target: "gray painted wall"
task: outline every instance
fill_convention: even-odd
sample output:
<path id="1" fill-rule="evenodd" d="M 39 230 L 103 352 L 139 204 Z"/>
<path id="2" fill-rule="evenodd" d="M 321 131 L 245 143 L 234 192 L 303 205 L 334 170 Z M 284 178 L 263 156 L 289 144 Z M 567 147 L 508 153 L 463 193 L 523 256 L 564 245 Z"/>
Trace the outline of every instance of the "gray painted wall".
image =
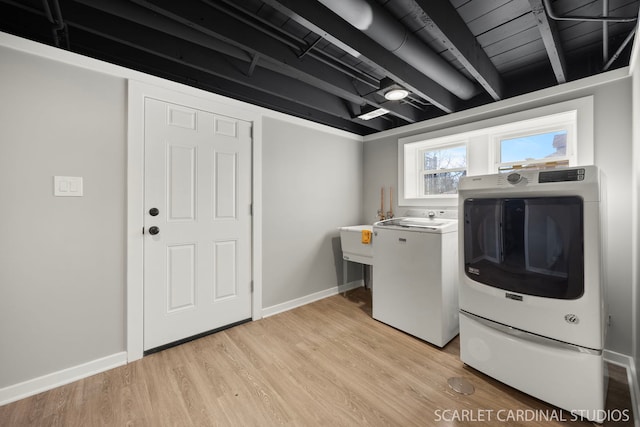
<path id="1" fill-rule="evenodd" d="M 126 80 L 9 49 L 0 46 L 0 179 L 0 384 L 2 388 L 125 351 L 126 173 Z M 338 226 L 359 224 L 362 202 L 362 140 L 359 136 L 347 137 L 314 125 L 310 128 L 266 117 L 263 124 L 263 253 L 263 308 L 332 288 L 343 282 Z M 53 175 L 84 176 L 84 198 L 57 198 L 53 196 Z M 350 265 L 348 281 L 360 279 L 360 270 Z"/>
<path id="2" fill-rule="evenodd" d="M 0 388 L 119 352 L 124 351 L 125 198 L 126 118 L 124 80 L 72 67 L 0 47 L 0 203 Z M 53 175 L 84 176 L 84 198 L 53 197 Z"/>
<path id="3" fill-rule="evenodd" d="M 631 187 L 634 192 L 635 199 L 632 199 L 634 204 L 633 208 L 634 232 L 632 236 L 635 244 L 633 248 L 634 252 L 633 279 L 634 301 L 634 346 L 632 355 L 634 359 L 639 384 L 640 382 L 640 372 L 639 368 L 640 358 L 640 327 L 638 313 L 637 311 L 640 306 L 640 199 L 640 71 L 638 67 L 640 66 L 640 49 L 636 43 L 634 43 L 634 65 L 632 79 L 632 102 L 633 106 L 632 111 L 633 135 L 633 184 Z"/>
<path id="4" fill-rule="evenodd" d="M 263 307 L 268 307 L 328 289 L 342 283 L 342 259 L 338 227 L 359 224 L 362 214 L 363 187 L 362 142 L 360 138 L 355 139 L 333 136 L 324 132 L 265 117 L 263 126 Z M 348 280 L 352 280 L 353 273 L 351 267 Z"/>
<path id="5" fill-rule="evenodd" d="M 482 113 L 474 114 L 474 110 L 458 113 L 449 118 L 460 117 L 445 126 L 455 126 L 590 95 L 594 97 L 594 120 L 595 162 L 607 177 L 606 191 L 608 200 L 605 210 L 608 239 L 604 248 L 607 256 L 606 269 L 606 288 L 612 320 L 609 330 L 607 349 L 628 355 L 632 354 L 633 291 L 632 276 L 632 241 L 630 234 L 632 221 L 631 198 L 632 157 L 631 78 L 627 78 L 594 87 L 586 87 L 568 92 L 561 86 L 550 90 L 546 90 L 537 97 L 533 94 L 531 101 L 520 104 L 516 107 L 498 110 L 500 103 L 494 104 L 497 110 L 476 109 Z M 410 128 L 404 133 L 387 136 L 382 134 L 365 137 L 364 154 L 364 215 L 367 220 L 372 220 L 379 205 L 380 187 L 392 185 L 397 189 L 397 144 L 398 138 L 432 131 L 443 128 L 435 119 Z M 401 214 L 404 209 L 395 210 Z"/>

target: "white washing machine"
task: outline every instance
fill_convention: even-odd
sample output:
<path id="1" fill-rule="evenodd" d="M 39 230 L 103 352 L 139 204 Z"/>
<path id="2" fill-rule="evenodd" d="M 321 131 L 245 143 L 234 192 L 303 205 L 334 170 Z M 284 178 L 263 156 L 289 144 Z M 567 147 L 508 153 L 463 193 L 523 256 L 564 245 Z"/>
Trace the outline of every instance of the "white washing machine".
<path id="1" fill-rule="evenodd" d="M 402 217 L 378 222 L 374 224 L 373 275 L 375 282 L 372 292 L 372 310 L 373 318 L 428 342 L 440 347 L 445 345 L 458 334 L 458 300 L 457 277 L 458 251 L 457 220 L 437 217 L 434 213 L 432 218 Z"/>

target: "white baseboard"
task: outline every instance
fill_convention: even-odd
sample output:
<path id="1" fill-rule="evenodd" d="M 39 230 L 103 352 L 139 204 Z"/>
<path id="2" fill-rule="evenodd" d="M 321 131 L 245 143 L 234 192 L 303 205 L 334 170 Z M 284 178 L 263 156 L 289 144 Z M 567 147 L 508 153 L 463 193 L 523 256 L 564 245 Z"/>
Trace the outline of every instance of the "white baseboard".
<path id="1" fill-rule="evenodd" d="M 121 352 L 115 354 L 91 361 L 86 363 L 49 374 L 0 389 L 0 406 L 52 389 L 108 370 L 126 364 L 127 360 L 127 352 Z"/>
<path id="2" fill-rule="evenodd" d="M 262 317 L 267 317 L 293 309 L 328 297 L 360 287 L 364 286 L 364 280 L 358 280 L 337 286 L 315 293 L 269 307 L 263 308 L 262 313 Z"/>
<path id="3" fill-rule="evenodd" d="M 633 358 L 629 358 L 630 360 L 630 365 L 627 370 L 627 374 L 630 390 L 632 405 L 634 413 L 634 427 L 640 427 L 640 389 L 637 378 L 637 374 L 635 364 Z"/>
<path id="4" fill-rule="evenodd" d="M 604 350 L 603 354 L 605 361 L 625 368 L 627 372 L 627 380 L 629 385 L 629 389 L 634 418 L 634 427 L 640 427 L 640 389 L 639 387 L 634 359 L 630 356 L 615 352 L 614 351 Z"/>

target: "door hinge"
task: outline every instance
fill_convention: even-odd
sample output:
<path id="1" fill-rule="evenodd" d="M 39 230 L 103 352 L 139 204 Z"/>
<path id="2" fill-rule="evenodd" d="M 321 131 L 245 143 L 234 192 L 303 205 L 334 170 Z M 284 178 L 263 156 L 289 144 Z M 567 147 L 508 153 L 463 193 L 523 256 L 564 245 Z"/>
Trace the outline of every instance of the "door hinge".
<path id="1" fill-rule="evenodd" d="M 146 228 L 142 227 L 142 232 L 143 236 L 145 233 L 145 229 Z"/>
<path id="2" fill-rule="evenodd" d="M 250 283 L 250 290 L 253 294 L 254 290 L 254 283 L 253 279 Z"/>
<path id="3" fill-rule="evenodd" d="M 253 204 L 250 204 L 249 207 L 249 215 L 252 216 L 253 216 Z"/>

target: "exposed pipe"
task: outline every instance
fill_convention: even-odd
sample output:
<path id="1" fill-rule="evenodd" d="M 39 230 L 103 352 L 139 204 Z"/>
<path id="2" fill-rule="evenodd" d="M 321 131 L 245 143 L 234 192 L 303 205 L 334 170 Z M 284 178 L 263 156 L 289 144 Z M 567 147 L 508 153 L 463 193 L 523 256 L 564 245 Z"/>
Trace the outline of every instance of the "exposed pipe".
<path id="1" fill-rule="evenodd" d="M 322 36 L 318 36 L 318 38 L 310 45 L 300 54 L 298 56 L 299 59 L 303 58 L 305 55 L 315 48 L 315 47 L 319 42 L 323 40 L 323 38 Z"/>
<path id="2" fill-rule="evenodd" d="M 577 16 L 558 16 L 552 11 L 550 0 L 542 0 L 548 16 L 552 19 L 566 21 L 601 22 L 603 23 L 603 63 L 606 64 L 602 67 L 605 72 L 620 55 L 622 51 L 631 40 L 637 29 L 637 23 L 611 58 L 608 58 L 609 47 L 608 34 L 608 22 L 633 22 L 637 21 L 638 17 L 612 17 L 608 16 L 609 2 L 608 0 L 603 0 L 603 16 L 599 17 Z"/>
<path id="3" fill-rule="evenodd" d="M 551 6 L 550 0 L 543 0 L 544 5 L 548 15 L 551 19 L 561 21 L 576 21 L 599 22 L 633 22 L 637 20 L 637 17 L 618 17 L 604 16 L 600 17 L 586 16 L 559 16 L 554 13 Z"/>
<path id="4" fill-rule="evenodd" d="M 470 99 L 478 93 L 478 89 L 474 84 L 410 32 L 400 23 L 387 13 L 383 7 L 374 2 L 369 3 L 365 0 L 318 0 L 325 6 L 354 26 L 391 52 L 460 98 L 466 100 Z"/>
<path id="5" fill-rule="evenodd" d="M 206 4 L 220 11 L 230 14 L 235 18 L 263 32 L 296 50 L 300 50 L 300 46 L 307 43 L 304 39 L 291 36 L 287 37 L 283 37 L 281 28 L 265 19 L 258 16 L 253 18 L 260 22 L 263 26 L 255 26 L 255 24 L 237 11 L 243 10 L 232 0 L 201 0 Z M 336 66 L 331 62 L 340 63 L 340 71 L 347 69 L 351 72 L 348 74 L 355 79 L 371 87 L 375 87 L 377 83 L 374 79 L 354 67 L 351 63 L 338 59 L 332 59 L 332 62 L 328 61 L 324 56 L 314 54 L 313 49 L 307 49 L 304 55 L 308 54 L 318 60 L 325 62 L 328 66 Z M 225 7 L 219 3 L 223 3 L 233 8 L 235 12 Z M 271 2 L 266 2 L 272 6 Z M 291 42 L 295 39 L 295 43 Z"/>
<path id="6" fill-rule="evenodd" d="M 42 0 L 43 7 L 45 15 L 52 25 L 52 33 L 55 46 L 60 48 L 60 41 L 63 37 L 65 41 L 65 47 L 68 48 L 69 44 L 68 35 L 66 25 L 62 17 L 60 6 L 58 0 L 53 0 L 53 13 L 49 4 L 49 0 Z"/>
<path id="7" fill-rule="evenodd" d="M 637 29 L 637 24 L 628 35 L 614 54 L 605 65 L 603 68 L 603 72 L 608 70 L 609 68 L 615 60 L 619 57 L 621 53 L 628 44 L 632 39 Z"/>
<path id="8" fill-rule="evenodd" d="M 603 21 L 602 24 L 603 48 L 603 63 L 606 63 L 609 59 L 609 30 L 607 21 Z M 603 0 L 603 17 L 607 17 L 609 12 L 609 0 Z"/>
<path id="9" fill-rule="evenodd" d="M 61 30 L 65 29 L 66 25 L 63 20 L 61 11 L 60 6 L 58 0 L 52 0 L 53 4 L 53 11 L 55 19 L 55 20 L 57 24 L 56 30 Z"/>

